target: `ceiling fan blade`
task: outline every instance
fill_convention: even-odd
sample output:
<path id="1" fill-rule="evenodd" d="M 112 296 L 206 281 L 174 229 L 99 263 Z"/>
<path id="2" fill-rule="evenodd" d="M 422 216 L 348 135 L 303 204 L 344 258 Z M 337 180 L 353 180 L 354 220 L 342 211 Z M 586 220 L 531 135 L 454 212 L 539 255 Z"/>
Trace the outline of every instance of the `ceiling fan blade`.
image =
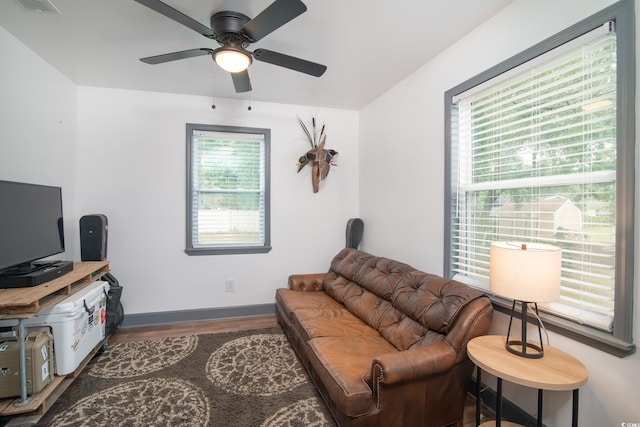
<path id="1" fill-rule="evenodd" d="M 213 38 L 214 32 L 208 27 L 177 10 L 166 4 L 158 0 L 134 0 L 137 2 L 181 24 L 209 38 Z"/>
<path id="2" fill-rule="evenodd" d="M 175 52 L 154 56 L 142 58 L 139 60 L 145 63 L 153 65 L 172 61 L 205 55 L 214 53 L 212 49 L 202 48 L 198 49 L 194 49 Z"/>
<path id="3" fill-rule="evenodd" d="M 233 82 L 235 89 L 235 91 L 239 93 L 244 92 L 248 92 L 252 90 L 251 84 L 248 72 L 249 71 L 245 70 L 240 72 L 234 73 L 230 73 L 232 77 Z"/>
<path id="4" fill-rule="evenodd" d="M 248 37 L 252 42 L 256 42 L 306 11 L 307 7 L 299 0 L 276 0 L 242 28 L 242 33 Z"/>
<path id="5" fill-rule="evenodd" d="M 319 77 L 325 72 L 327 68 L 326 66 L 280 53 L 264 49 L 256 49 L 253 53 L 254 58 L 257 60 L 304 73 L 314 76 Z"/>

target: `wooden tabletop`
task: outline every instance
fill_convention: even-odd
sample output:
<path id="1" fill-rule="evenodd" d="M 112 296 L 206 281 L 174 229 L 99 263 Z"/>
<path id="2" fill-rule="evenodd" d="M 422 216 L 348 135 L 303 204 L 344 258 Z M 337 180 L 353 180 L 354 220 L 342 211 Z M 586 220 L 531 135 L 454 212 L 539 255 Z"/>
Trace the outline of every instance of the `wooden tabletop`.
<path id="1" fill-rule="evenodd" d="M 470 359 L 483 370 L 495 376 L 516 384 L 538 389 L 561 391 L 578 389 L 587 382 L 588 372 L 585 366 L 578 360 L 572 356 L 560 350 L 544 345 L 544 356 L 536 360 L 515 355 L 505 349 L 506 337 L 502 336 L 487 335 L 474 338 L 468 343 L 467 350 Z"/>

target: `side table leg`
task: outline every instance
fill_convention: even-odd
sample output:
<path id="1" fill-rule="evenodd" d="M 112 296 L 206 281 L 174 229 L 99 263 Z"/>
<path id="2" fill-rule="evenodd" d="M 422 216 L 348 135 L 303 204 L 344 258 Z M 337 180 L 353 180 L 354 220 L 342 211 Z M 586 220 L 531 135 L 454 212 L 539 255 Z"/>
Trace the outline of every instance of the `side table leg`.
<path id="1" fill-rule="evenodd" d="M 19 349 L 19 369 L 21 397 L 20 401 L 15 403 L 15 407 L 21 407 L 31 403 L 32 398 L 27 395 L 27 382 L 26 353 L 24 319 L 19 319 L 18 324 L 18 332 L 17 336 Z"/>
<path id="2" fill-rule="evenodd" d="M 478 366 L 476 370 L 476 423 L 476 427 L 480 425 L 481 404 L 482 405 L 480 393 L 481 393 L 481 373 L 482 371 L 480 367 Z"/>
<path id="3" fill-rule="evenodd" d="M 538 402 L 537 423 L 537 427 L 542 427 L 542 423 L 543 403 L 543 391 L 542 389 L 538 389 Z"/>
<path id="4" fill-rule="evenodd" d="M 572 416 L 572 427 L 578 427 L 578 411 L 579 393 L 579 389 L 574 389 L 573 392 Z"/>
<path id="5" fill-rule="evenodd" d="M 502 409 L 502 378 L 497 377 L 497 389 L 496 412 L 496 419 L 495 426 L 497 427 L 501 427 Z"/>

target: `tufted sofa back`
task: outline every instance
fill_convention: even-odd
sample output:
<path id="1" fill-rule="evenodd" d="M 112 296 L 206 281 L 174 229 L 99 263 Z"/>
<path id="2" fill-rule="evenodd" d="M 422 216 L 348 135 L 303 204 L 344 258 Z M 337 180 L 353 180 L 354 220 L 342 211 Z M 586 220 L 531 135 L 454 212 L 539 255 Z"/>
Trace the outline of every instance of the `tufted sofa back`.
<path id="1" fill-rule="evenodd" d="M 446 339 L 460 311 L 468 304 L 484 294 L 461 283 L 417 270 L 409 265 L 387 258 L 375 256 L 356 249 L 345 248 L 332 260 L 329 272 L 323 281 L 322 286 L 328 295 L 345 305 L 350 311 L 376 330 L 400 351 Z"/>

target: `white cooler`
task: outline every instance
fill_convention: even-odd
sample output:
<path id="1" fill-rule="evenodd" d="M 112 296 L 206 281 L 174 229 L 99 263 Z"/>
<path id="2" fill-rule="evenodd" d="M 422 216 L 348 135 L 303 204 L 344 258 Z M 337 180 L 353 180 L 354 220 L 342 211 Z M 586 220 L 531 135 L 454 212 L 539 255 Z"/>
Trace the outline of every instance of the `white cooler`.
<path id="1" fill-rule="evenodd" d="M 110 285 L 104 281 L 97 281 L 78 292 L 70 296 L 51 308 L 41 312 L 24 322 L 25 327 L 29 328 L 34 327 L 48 326 L 52 328 L 55 362 L 55 374 L 60 375 L 65 375 L 74 371 L 93 349 L 97 347 L 105 337 L 106 313 L 106 298 Z"/>

